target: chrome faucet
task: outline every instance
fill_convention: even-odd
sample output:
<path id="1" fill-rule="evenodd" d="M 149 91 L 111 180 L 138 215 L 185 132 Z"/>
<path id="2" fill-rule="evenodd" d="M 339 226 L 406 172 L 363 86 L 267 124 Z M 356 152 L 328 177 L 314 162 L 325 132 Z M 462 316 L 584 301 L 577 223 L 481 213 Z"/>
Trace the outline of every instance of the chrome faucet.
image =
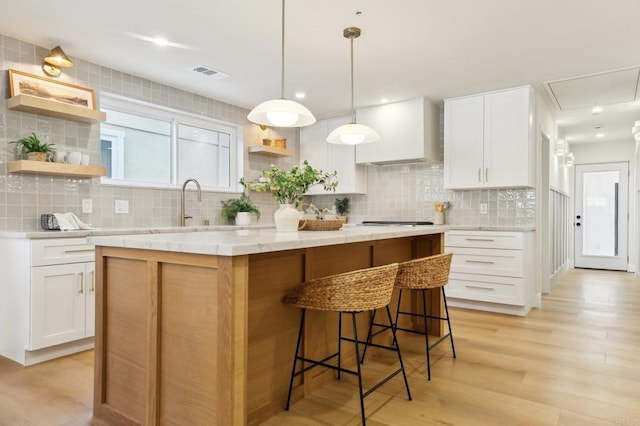
<path id="1" fill-rule="evenodd" d="M 198 201 L 201 202 L 201 188 L 199 183 L 196 179 L 190 178 L 184 181 L 182 186 L 181 199 L 181 205 L 180 224 L 184 228 L 186 219 L 193 217 L 185 214 L 185 189 L 188 183 L 191 182 L 195 183 L 197 189 Z"/>

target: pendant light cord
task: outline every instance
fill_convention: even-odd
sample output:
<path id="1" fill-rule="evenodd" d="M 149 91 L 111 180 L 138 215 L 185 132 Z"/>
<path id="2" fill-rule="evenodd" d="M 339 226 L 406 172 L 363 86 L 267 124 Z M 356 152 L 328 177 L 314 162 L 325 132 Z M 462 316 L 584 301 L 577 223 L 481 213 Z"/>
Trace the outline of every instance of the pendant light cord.
<path id="1" fill-rule="evenodd" d="M 285 94 L 285 0 L 282 0 L 282 19 L 281 42 L 281 99 L 285 99 L 284 92 Z"/>
<path id="2" fill-rule="evenodd" d="M 352 35 L 350 38 L 350 47 L 351 55 L 350 59 L 351 69 L 351 98 L 352 120 L 352 124 L 356 124 L 356 115 L 354 101 L 354 61 L 353 46 L 354 38 Z"/>

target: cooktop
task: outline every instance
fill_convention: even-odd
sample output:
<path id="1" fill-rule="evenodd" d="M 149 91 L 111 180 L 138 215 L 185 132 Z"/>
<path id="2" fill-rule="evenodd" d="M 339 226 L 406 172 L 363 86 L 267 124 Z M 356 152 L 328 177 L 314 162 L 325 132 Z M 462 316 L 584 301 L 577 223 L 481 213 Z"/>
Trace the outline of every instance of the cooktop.
<path id="1" fill-rule="evenodd" d="M 363 221 L 361 225 L 366 226 L 407 226 L 428 225 L 433 225 L 433 222 L 429 221 Z"/>

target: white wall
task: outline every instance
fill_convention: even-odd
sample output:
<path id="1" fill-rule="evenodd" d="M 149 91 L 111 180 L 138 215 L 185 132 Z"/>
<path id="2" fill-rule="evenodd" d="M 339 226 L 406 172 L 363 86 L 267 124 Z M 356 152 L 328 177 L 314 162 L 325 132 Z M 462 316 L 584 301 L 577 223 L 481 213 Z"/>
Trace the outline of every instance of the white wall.
<path id="1" fill-rule="evenodd" d="M 636 194 L 637 183 L 635 178 L 636 174 L 636 156 L 635 143 L 630 136 L 629 140 L 601 143 L 595 143 L 575 144 L 570 146 L 570 151 L 575 155 L 575 164 L 591 164 L 615 162 L 629 162 L 629 170 L 630 174 L 629 183 L 629 227 L 628 231 L 629 251 L 629 271 L 636 271 L 637 259 L 636 219 L 636 211 L 637 207 Z M 572 195 L 574 191 L 573 182 L 573 168 L 571 168 L 571 191 Z"/>

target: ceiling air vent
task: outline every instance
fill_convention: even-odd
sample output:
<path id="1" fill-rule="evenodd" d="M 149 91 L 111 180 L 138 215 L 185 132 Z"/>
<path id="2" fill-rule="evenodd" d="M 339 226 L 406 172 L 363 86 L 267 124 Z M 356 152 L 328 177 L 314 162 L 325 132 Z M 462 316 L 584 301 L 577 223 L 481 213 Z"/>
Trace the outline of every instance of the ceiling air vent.
<path id="1" fill-rule="evenodd" d="M 200 65 L 195 67 L 192 70 L 197 73 L 199 73 L 214 79 L 218 80 L 223 79 L 228 77 L 228 74 L 225 73 L 206 66 Z"/>

